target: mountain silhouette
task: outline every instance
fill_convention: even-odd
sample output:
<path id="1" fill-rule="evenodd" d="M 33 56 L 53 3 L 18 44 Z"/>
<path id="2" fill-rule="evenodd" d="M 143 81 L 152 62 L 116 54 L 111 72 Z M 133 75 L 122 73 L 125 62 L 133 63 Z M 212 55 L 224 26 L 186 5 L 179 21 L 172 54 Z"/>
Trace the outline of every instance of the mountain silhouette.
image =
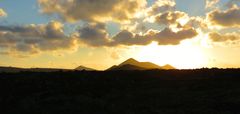
<path id="1" fill-rule="evenodd" d="M 163 66 L 162 65 L 162 69 L 176 69 L 176 68 L 168 64 L 167 64 Z"/>
<path id="2" fill-rule="evenodd" d="M 174 67 L 168 64 L 163 66 L 159 66 L 153 63 L 149 62 L 140 62 L 132 58 L 130 58 L 118 65 L 115 65 L 107 69 L 108 70 L 143 70 L 160 69 L 175 69 Z M 67 69 L 49 68 L 24 68 L 10 67 L 6 67 L 0 66 L 0 73 L 3 72 L 20 72 L 24 71 L 31 72 L 49 72 L 66 71 L 74 71 L 72 70 L 81 71 L 98 71 L 95 69 L 83 66 L 80 66 L 74 69 Z"/>
<path id="3" fill-rule="evenodd" d="M 114 65 L 114 66 L 108 69 L 109 70 L 113 70 L 111 71 L 116 70 L 147 70 L 145 68 L 133 65 L 129 64 L 125 64 L 125 65 L 118 66 Z"/>
<path id="4" fill-rule="evenodd" d="M 90 71 L 97 71 L 95 69 L 86 67 L 84 66 L 80 66 L 74 69 L 76 70 L 83 71 L 81 70 Z"/>
<path id="5" fill-rule="evenodd" d="M 131 58 L 129 59 L 128 59 L 120 64 L 118 65 L 120 66 L 128 64 L 136 65 L 140 63 L 136 60 L 132 58 Z"/>
<path id="6" fill-rule="evenodd" d="M 174 67 L 170 65 L 160 66 L 157 65 L 153 63 L 149 62 L 140 62 L 132 58 L 128 59 L 117 66 L 118 65 L 115 65 L 106 70 L 143 70 L 158 69 L 175 69 Z"/>

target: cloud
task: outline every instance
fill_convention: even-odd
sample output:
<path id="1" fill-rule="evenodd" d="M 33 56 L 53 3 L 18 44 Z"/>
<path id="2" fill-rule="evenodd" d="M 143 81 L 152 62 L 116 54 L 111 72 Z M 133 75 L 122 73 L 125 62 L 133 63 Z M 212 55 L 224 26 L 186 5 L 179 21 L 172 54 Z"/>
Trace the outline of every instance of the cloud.
<path id="1" fill-rule="evenodd" d="M 159 45 L 176 45 L 178 44 L 183 40 L 192 38 L 198 35 L 198 33 L 192 28 L 188 29 L 184 29 L 177 32 L 173 32 L 171 29 L 167 28 L 166 28 L 162 31 L 154 33 L 155 32 L 153 32 L 149 34 L 151 38 L 152 37 L 154 41 L 157 41 Z"/>
<path id="2" fill-rule="evenodd" d="M 168 11 L 173 11 L 175 8 L 176 4 L 174 0 L 157 0 L 152 6 L 147 9 L 147 14 L 150 16 L 154 15 Z"/>
<path id="3" fill-rule="evenodd" d="M 200 28 L 202 30 L 208 29 L 208 26 L 204 18 L 200 17 L 188 17 L 184 19 L 186 20 L 185 23 L 181 24 L 179 21 L 180 24 L 178 24 L 178 28 L 185 28 L 185 29 L 189 28 L 193 28 L 197 29 Z"/>
<path id="4" fill-rule="evenodd" d="M 63 26 L 60 22 L 54 21 L 52 21 L 47 24 L 34 25 L 34 24 L 23 26 L 0 26 L 0 48 L 4 50 L 2 52 L 6 53 L 10 52 L 23 53 L 34 54 L 38 53 L 42 51 L 52 51 L 64 49 L 72 49 L 76 47 L 76 39 L 73 38 L 64 34 L 63 30 Z"/>
<path id="5" fill-rule="evenodd" d="M 198 34 L 193 28 L 185 29 L 175 32 L 173 31 L 169 28 L 165 28 L 164 30 L 160 31 L 150 30 L 144 34 L 135 34 L 127 30 L 123 30 L 111 38 L 109 36 L 106 31 L 104 26 L 102 24 L 99 28 L 98 26 L 100 26 L 96 24 L 94 25 L 90 25 L 79 30 L 77 35 L 81 42 L 90 46 L 98 47 L 101 46 L 109 46 L 107 47 L 122 45 L 130 46 L 133 45 L 145 45 L 149 44 L 153 41 L 157 41 L 159 44 L 160 45 L 176 45 L 180 43 L 183 40 L 195 37 Z"/>
<path id="6" fill-rule="evenodd" d="M 109 41 L 108 36 L 109 38 L 109 36 L 106 30 L 106 25 L 102 23 L 93 23 L 79 29 L 78 32 L 77 36 L 80 40 L 81 41 L 85 43 L 86 44 L 97 47 L 98 46 L 100 46 L 107 45 L 107 44 Z"/>
<path id="7" fill-rule="evenodd" d="M 175 12 L 167 12 L 159 14 L 155 16 L 155 21 L 156 23 L 166 25 L 177 24 L 179 19 L 180 19 L 187 16 L 187 14 L 183 12 L 177 11 L 173 11 Z"/>
<path id="8" fill-rule="evenodd" d="M 211 32 L 213 33 L 209 33 L 208 35 L 211 40 L 211 41 L 216 42 L 220 42 L 235 41 L 240 40 L 239 34 L 240 36 L 240 34 L 236 33 L 232 33 L 220 34 L 216 32 Z"/>
<path id="9" fill-rule="evenodd" d="M 234 5 L 238 5 L 235 3 L 240 2 L 240 0 L 229 0 L 226 4 L 226 6 L 230 8 L 236 6 Z"/>
<path id="10" fill-rule="evenodd" d="M 187 13 L 179 11 L 170 11 L 162 13 L 161 13 L 154 16 L 154 23 L 156 23 L 160 25 L 164 25 L 172 29 L 179 29 L 177 30 L 188 29 L 194 28 L 196 29 L 200 28 L 201 29 L 206 29 L 208 27 L 206 22 L 205 22 L 204 18 L 200 17 L 189 17 Z"/>
<path id="11" fill-rule="evenodd" d="M 159 45 L 176 45 L 180 43 L 183 40 L 190 38 L 192 38 L 197 35 L 197 33 L 194 29 L 190 29 L 182 30 L 177 32 L 173 32 L 170 28 L 165 28 L 164 30 L 160 31 L 158 31 L 150 30 L 143 35 L 138 34 L 134 34 L 128 31 L 122 31 L 112 38 L 113 39 L 112 44 L 117 45 L 145 45 L 149 44 L 153 41 L 157 41 Z"/>
<path id="12" fill-rule="evenodd" d="M 240 27 L 240 8 L 236 6 L 233 7 L 225 11 L 215 10 L 207 14 L 208 21 L 213 25 L 215 25 L 225 27 Z"/>
<path id="13" fill-rule="evenodd" d="M 38 0 L 39 5 L 40 3 L 41 11 L 42 13 L 51 14 L 57 14 L 63 19 L 67 21 L 75 21 L 84 20 L 98 22 L 102 22 L 111 20 L 112 21 L 116 21 L 118 22 L 127 21 L 135 16 L 134 15 L 145 7 L 147 3 L 146 0 Z"/>
<path id="14" fill-rule="evenodd" d="M 158 26 L 163 27 L 167 27 L 171 29 L 176 31 L 189 29 L 193 28 L 195 29 L 204 30 L 208 29 L 208 24 L 205 18 L 206 17 L 194 16 L 189 16 L 188 13 L 176 10 L 176 4 L 175 0 L 157 0 L 153 5 L 148 8 L 147 9 L 147 14 L 149 15 L 145 15 L 145 19 L 142 21 L 149 27 L 148 25 L 150 24 L 158 24 Z M 218 2 L 218 0 L 215 0 L 211 1 L 209 0 L 207 1 L 212 3 L 207 3 L 214 5 L 212 2 Z M 157 25 L 153 25 L 155 26 Z M 145 31 L 147 31 L 146 29 Z"/>
<path id="15" fill-rule="evenodd" d="M 221 0 L 205 0 L 206 2 L 206 6 L 204 6 L 208 9 L 214 8 L 214 6 Z"/>
<path id="16" fill-rule="evenodd" d="M 136 45 L 146 45 L 150 43 L 151 43 L 152 39 L 147 37 L 143 35 L 135 34 L 127 30 L 124 30 L 120 32 L 112 38 L 114 40 L 111 43 L 111 45 L 115 46 L 118 45 L 129 45 L 127 46 Z"/>
<path id="17" fill-rule="evenodd" d="M 0 17 L 4 17 L 8 15 L 7 14 L 4 10 L 0 8 Z"/>
<path id="18" fill-rule="evenodd" d="M 122 45 L 126 46 L 139 45 L 145 45 L 149 44 L 153 41 L 159 42 L 159 45 L 177 45 L 183 40 L 191 38 L 198 34 L 193 28 L 187 29 L 183 29 L 175 32 L 169 28 L 165 28 L 163 31 L 149 30 L 143 34 L 136 34 L 127 30 L 123 30 L 118 33 L 114 36 L 110 37 L 107 31 L 105 23 L 91 23 L 84 26 L 67 36 L 64 32 L 64 25 L 57 21 L 52 21 L 48 23 L 36 25 L 34 24 L 22 26 L 0 26 L 0 50 L 1 48 L 0 54 L 16 56 L 17 57 L 27 57 L 25 55 L 31 55 L 39 53 L 48 51 L 67 50 L 72 50 L 77 48 L 81 43 L 89 46 L 96 47 L 103 47 L 101 46 L 109 47 L 113 47 Z"/>

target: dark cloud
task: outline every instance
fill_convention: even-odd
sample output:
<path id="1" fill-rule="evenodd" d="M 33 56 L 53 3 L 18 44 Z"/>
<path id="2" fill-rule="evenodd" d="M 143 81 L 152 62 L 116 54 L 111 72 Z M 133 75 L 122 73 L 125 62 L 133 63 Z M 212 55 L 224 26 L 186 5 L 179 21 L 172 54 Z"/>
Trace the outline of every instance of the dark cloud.
<path id="1" fill-rule="evenodd" d="M 153 41 L 157 41 L 159 44 L 160 45 L 175 45 L 179 44 L 182 40 L 190 38 L 192 38 L 198 34 L 195 30 L 191 28 L 189 29 L 184 29 L 177 32 L 173 32 L 170 28 L 165 28 L 164 30 L 160 31 L 149 30 L 149 31 L 142 35 L 140 34 L 135 34 L 127 30 L 123 30 L 111 38 L 110 39 L 105 29 L 102 29 L 105 27 L 96 27 L 91 25 L 89 26 L 81 29 L 80 28 L 78 38 L 79 36 L 80 41 L 91 46 L 112 46 L 125 45 L 129 46 L 134 45 L 145 45 L 149 44 Z"/>
<path id="2" fill-rule="evenodd" d="M 198 35 L 198 33 L 196 32 L 197 31 L 191 28 L 189 29 L 184 29 L 177 32 L 173 32 L 171 29 L 167 28 L 166 29 L 162 30 L 164 31 L 158 32 L 153 36 L 156 41 L 158 41 L 159 45 L 176 45 L 180 43 L 180 41 L 187 39 L 193 38 L 194 37 Z"/>
<path id="3" fill-rule="evenodd" d="M 24 26 L 0 26 L 0 30 L 1 32 L 14 33 L 14 35 L 19 34 L 24 37 L 24 36 L 29 37 L 35 37 L 50 38 L 54 39 L 55 38 L 64 38 L 66 37 L 63 31 L 63 25 L 59 22 L 55 21 L 51 21 L 46 25 L 33 25 L 35 24 Z"/>
<path id="4" fill-rule="evenodd" d="M 156 31 L 150 30 L 146 33 L 143 35 L 138 34 L 134 34 L 128 31 L 122 31 L 112 38 L 113 40 L 112 44 L 113 43 L 115 45 L 145 45 L 149 44 L 153 41 L 157 41 L 159 45 L 176 45 L 180 43 L 183 40 L 190 38 L 192 38 L 197 35 L 197 33 L 194 29 L 190 29 L 182 30 L 177 32 L 173 32 L 171 29 L 167 28 L 163 29 L 165 30 L 160 31 Z"/>
<path id="5" fill-rule="evenodd" d="M 54 21 L 53 21 L 46 24 L 37 25 L 19 26 L 0 26 L 0 48 L 2 48 L 7 51 L 18 52 L 27 53 L 31 54 L 43 51 L 52 51 L 62 49 L 72 49 L 75 45 L 76 39 L 70 37 L 64 34 L 63 30 L 63 26 L 60 22 Z"/>
<path id="6" fill-rule="evenodd" d="M 108 33 L 107 33 L 105 24 L 99 23 L 95 24 L 91 24 L 82 28 L 78 30 L 79 35 L 78 36 L 81 41 L 89 45 L 94 46 L 99 46 L 106 45 L 109 41 L 108 37 Z"/>
<path id="7" fill-rule="evenodd" d="M 145 37 L 147 36 L 137 34 L 133 34 L 132 32 L 125 30 L 122 31 L 117 34 L 117 35 L 112 38 L 114 40 L 111 43 L 111 45 L 115 45 L 113 46 L 118 45 L 146 45 L 152 42 L 152 39 L 150 38 Z"/>
<path id="8" fill-rule="evenodd" d="M 48 14 L 57 14 L 65 20 L 69 21 L 73 21 L 84 20 L 102 22 L 108 20 L 121 22 L 122 21 L 126 21 L 132 18 L 133 18 L 134 14 L 136 13 L 144 7 L 146 6 L 146 0 L 38 0 L 42 12 Z"/>
<path id="9" fill-rule="evenodd" d="M 215 11 L 210 12 L 207 16 L 207 17 L 211 24 L 216 25 L 217 25 L 225 27 L 240 27 L 240 7 L 239 9 L 236 5 L 235 7 L 233 7 L 225 11 L 213 10 Z"/>

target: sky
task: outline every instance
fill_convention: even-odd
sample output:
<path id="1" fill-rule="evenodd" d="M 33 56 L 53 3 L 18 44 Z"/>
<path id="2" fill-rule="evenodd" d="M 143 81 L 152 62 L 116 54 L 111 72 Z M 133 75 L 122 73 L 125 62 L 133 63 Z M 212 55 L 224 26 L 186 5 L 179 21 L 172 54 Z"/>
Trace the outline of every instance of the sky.
<path id="1" fill-rule="evenodd" d="M 148 61 L 160 65 L 169 64 L 180 69 L 190 69 L 207 67 L 210 68 L 214 67 L 225 68 L 236 68 L 240 67 L 240 19 L 240 0 L 20 0 L 16 1 L 10 0 L 0 0 L 0 66 L 8 66 L 30 68 L 36 67 L 53 68 L 62 68 L 71 69 L 81 65 L 93 68 L 100 70 L 104 70 L 129 58 L 134 58 L 140 61 Z"/>

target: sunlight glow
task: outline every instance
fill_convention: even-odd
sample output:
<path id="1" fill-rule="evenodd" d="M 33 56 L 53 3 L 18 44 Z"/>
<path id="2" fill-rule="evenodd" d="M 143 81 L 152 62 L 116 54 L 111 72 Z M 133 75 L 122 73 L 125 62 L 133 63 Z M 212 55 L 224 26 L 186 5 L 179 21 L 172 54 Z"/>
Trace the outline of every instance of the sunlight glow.
<path id="1" fill-rule="evenodd" d="M 141 51 L 138 53 L 137 58 L 141 61 L 148 61 L 161 65 L 169 64 L 179 69 L 186 69 L 191 68 L 189 69 L 196 68 L 201 68 L 205 66 L 203 65 L 207 65 L 207 60 L 205 56 L 203 51 L 200 47 L 182 43 L 180 45 L 176 46 L 160 46 L 155 42 L 154 42 L 149 45 L 144 47 L 142 47 Z"/>

